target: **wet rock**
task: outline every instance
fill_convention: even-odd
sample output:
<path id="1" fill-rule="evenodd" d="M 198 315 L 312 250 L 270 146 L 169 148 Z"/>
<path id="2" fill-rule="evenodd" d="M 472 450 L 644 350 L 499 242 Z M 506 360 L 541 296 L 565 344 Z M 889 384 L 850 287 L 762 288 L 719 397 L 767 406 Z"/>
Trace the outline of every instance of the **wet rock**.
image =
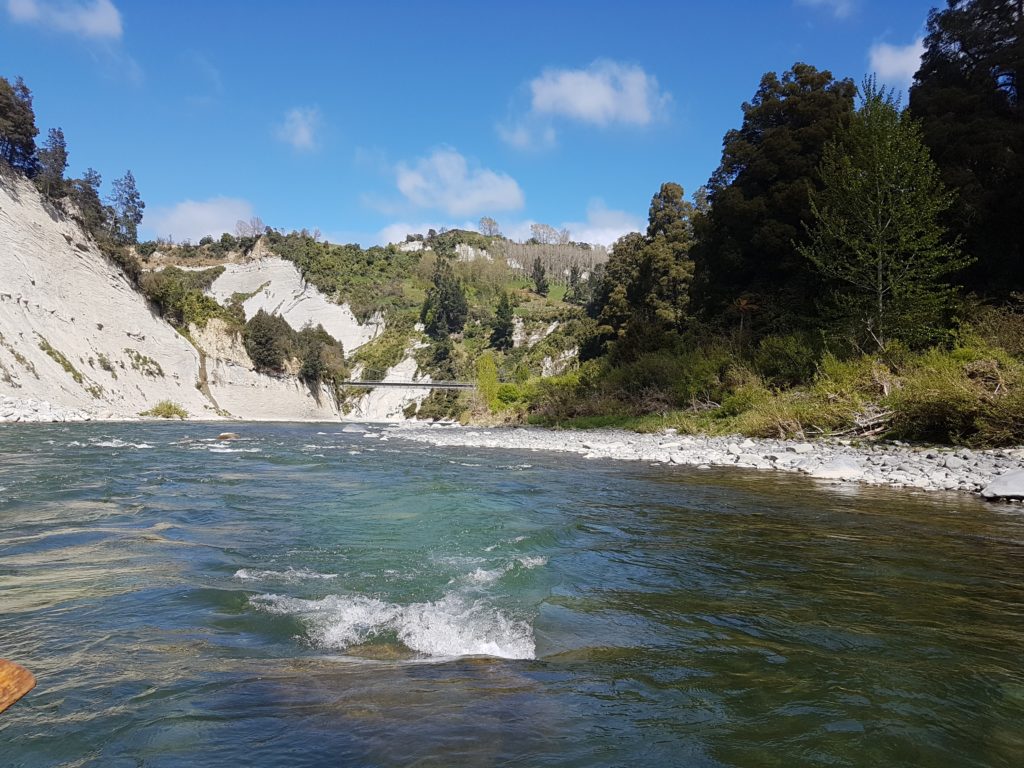
<path id="1" fill-rule="evenodd" d="M 981 491 L 981 495 L 987 500 L 999 500 L 1024 499 L 1024 470 L 1018 470 L 996 477 Z"/>
<path id="2" fill-rule="evenodd" d="M 238 433 L 230 432 L 224 432 L 217 435 L 217 440 L 225 441 L 236 440 L 242 439 Z"/>

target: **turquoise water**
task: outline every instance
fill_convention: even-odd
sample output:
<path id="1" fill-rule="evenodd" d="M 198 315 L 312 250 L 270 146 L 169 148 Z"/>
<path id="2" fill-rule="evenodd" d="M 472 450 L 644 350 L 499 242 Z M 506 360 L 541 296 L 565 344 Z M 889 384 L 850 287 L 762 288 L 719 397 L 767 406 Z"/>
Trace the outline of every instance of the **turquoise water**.
<path id="1" fill-rule="evenodd" d="M 39 687 L 0 717 L 0 766 L 622 766 L 1021 766 L 1024 756 L 1024 513 L 962 496 L 818 485 L 804 478 L 767 473 L 651 467 L 552 454 L 435 448 L 341 430 L 340 425 L 236 425 L 245 440 L 218 443 L 216 425 L 0 425 L 0 654 L 34 670 Z"/>

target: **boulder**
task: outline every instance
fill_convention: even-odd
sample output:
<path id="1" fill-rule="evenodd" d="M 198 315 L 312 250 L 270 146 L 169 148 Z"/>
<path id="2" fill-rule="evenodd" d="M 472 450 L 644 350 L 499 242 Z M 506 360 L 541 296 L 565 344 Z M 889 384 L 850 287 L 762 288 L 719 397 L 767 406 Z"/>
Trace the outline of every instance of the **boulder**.
<path id="1" fill-rule="evenodd" d="M 217 435 L 217 440 L 227 441 L 228 440 L 236 440 L 241 439 L 239 433 L 229 432 L 224 432 Z"/>
<path id="2" fill-rule="evenodd" d="M 787 449 L 792 452 L 799 454 L 805 454 L 809 453 L 813 450 L 813 446 L 808 443 L 796 443 L 788 446 Z"/>
<path id="3" fill-rule="evenodd" d="M 981 495 L 987 500 L 1014 499 L 1024 499 L 1024 470 L 1018 470 L 996 477 L 981 491 Z"/>
<path id="4" fill-rule="evenodd" d="M 863 478 L 865 471 L 856 460 L 845 457 L 837 457 L 812 469 L 807 473 L 812 477 L 820 479 L 839 480 L 843 481 L 856 480 Z"/>

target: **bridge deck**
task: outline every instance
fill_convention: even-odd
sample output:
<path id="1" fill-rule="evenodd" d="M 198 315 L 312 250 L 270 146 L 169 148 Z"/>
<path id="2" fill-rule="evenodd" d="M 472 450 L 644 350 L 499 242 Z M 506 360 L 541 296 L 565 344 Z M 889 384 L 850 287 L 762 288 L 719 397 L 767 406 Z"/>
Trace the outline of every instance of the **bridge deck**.
<path id="1" fill-rule="evenodd" d="M 434 381 L 430 382 L 420 381 L 377 381 L 353 380 L 340 382 L 341 386 L 346 386 L 367 388 L 386 387 L 396 387 L 426 389 L 475 389 L 476 385 L 472 383 L 452 381 Z"/>

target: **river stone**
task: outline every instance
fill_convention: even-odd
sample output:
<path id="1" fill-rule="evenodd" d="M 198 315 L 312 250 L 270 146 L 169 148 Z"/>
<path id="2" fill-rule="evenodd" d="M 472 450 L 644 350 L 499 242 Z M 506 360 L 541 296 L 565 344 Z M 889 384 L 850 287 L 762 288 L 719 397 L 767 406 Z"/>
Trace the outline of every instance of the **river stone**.
<path id="1" fill-rule="evenodd" d="M 1024 470 L 1019 470 L 996 477 L 980 492 L 983 497 L 990 500 L 1009 499 L 1024 499 Z"/>
<path id="2" fill-rule="evenodd" d="M 837 457 L 812 469 L 807 473 L 812 477 L 820 479 L 841 480 L 857 480 L 862 478 L 865 472 L 858 462 L 846 457 Z"/>
<path id="3" fill-rule="evenodd" d="M 236 440 L 240 439 L 240 435 L 238 433 L 230 432 L 224 432 L 217 435 L 217 440 L 223 441 Z"/>
<path id="4" fill-rule="evenodd" d="M 954 470 L 961 468 L 965 463 L 963 459 L 959 458 L 951 454 L 945 458 L 944 465 L 947 469 Z"/>
<path id="5" fill-rule="evenodd" d="M 730 444 L 727 448 L 728 453 L 733 456 L 739 456 L 743 452 L 739 445 L 735 444 Z"/>
<path id="6" fill-rule="evenodd" d="M 799 454 L 805 454 L 809 453 L 813 450 L 813 446 L 808 443 L 797 443 L 788 446 L 787 449 L 792 452 Z"/>

